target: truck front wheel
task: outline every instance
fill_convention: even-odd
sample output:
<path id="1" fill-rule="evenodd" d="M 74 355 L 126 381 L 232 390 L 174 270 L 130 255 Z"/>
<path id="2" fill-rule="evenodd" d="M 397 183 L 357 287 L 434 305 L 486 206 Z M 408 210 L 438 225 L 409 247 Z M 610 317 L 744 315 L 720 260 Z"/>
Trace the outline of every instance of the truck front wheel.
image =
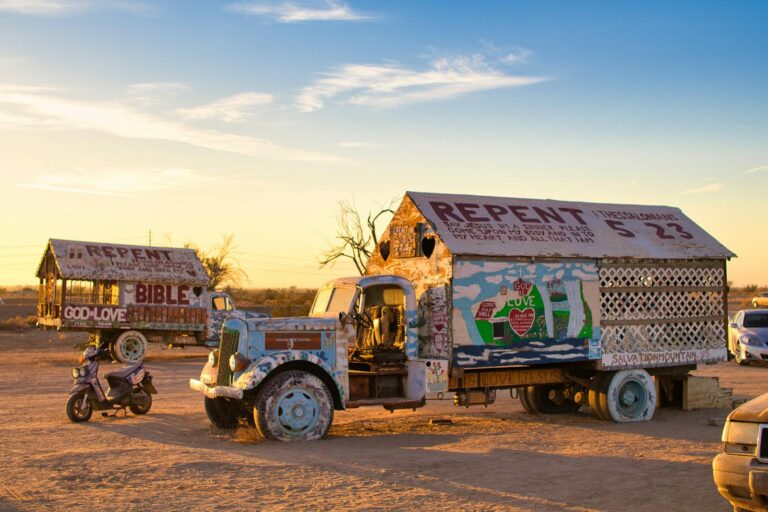
<path id="1" fill-rule="evenodd" d="M 205 411 L 208 418 L 213 425 L 222 429 L 230 429 L 234 428 L 238 425 L 240 408 L 239 404 L 222 397 L 214 398 L 205 397 L 204 401 Z"/>
<path id="2" fill-rule="evenodd" d="M 331 394 L 323 382 L 316 376 L 303 371 L 288 371 L 278 374 L 269 379 L 258 393 L 254 407 L 254 418 L 257 429 L 264 438 L 283 441 L 312 441 L 324 437 L 330 429 L 333 419 L 333 400 Z"/>

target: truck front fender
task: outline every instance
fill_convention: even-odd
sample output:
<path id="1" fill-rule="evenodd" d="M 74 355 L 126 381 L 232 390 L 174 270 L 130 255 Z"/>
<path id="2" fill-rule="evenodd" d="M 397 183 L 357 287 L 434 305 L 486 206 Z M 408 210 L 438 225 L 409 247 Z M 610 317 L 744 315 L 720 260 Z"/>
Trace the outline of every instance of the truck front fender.
<path id="1" fill-rule="evenodd" d="M 257 388 L 269 376 L 279 369 L 288 369 L 294 366 L 303 366 L 323 380 L 334 396 L 334 401 L 338 409 L 344 409 L 344 389 L 339 377 L 324 360 L 313 354 L 296 350 L 271 353 L 253 362 L 237 379 L 232 385 L 245 391 Z"/>

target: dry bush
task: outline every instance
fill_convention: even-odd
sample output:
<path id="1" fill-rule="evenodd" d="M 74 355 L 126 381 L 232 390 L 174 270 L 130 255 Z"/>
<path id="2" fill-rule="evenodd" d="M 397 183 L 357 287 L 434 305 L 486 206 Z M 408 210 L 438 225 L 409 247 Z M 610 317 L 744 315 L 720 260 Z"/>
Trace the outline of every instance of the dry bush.
<path id="1" fill-rule="evenodd" d="M 308 314 L 317 290 L 293 287 L 287 288 L 246 289 L 238 288 L 231 288 L 227 290 L 232 296 L 238 308 L 247 309 L 252 309 L 269 314 L 274 317 L 297 316 L 304 316 Z"/>
<path id="2" fill-rule="evenodd" d="M 0 321 L 0 331 L 22 331 L 34 327 L 37 321 L 37 317 L 32 315 L 24 317 L 18 316 L 8 319 Z"/>
<path id="3" fill-rule="evenodd" d="M 245 444 L 260 444 L 263 440 L 256 429 L 242 425 L 236 430 L 234 437 L 234 441 L 238 443 Z"/>

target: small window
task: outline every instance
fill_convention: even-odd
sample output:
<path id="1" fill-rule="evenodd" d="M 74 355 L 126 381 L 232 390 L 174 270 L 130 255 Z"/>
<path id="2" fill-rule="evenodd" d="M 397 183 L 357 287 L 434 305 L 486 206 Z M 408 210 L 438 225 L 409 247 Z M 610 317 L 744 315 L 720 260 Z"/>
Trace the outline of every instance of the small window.
<path id="1" fill-rule="evenodd" d="M 223 311 L 227 309 L 227 298 L 223 296 L 217 296 L 212 298 L 212 309 L 215 311 Z"/>

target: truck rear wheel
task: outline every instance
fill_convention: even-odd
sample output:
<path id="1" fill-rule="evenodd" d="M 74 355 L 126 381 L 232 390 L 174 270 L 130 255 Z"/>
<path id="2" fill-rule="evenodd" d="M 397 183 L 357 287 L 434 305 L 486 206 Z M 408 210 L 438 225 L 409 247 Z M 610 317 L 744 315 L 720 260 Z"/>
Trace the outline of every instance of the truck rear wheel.
<path id="1" fill-rule="evenodd" d="M 649 373 L 643 369 L 633 369 L 615 372 L 610 378 L 605 395 L 605 403 L 609 419 L 617 423 L 646 421 L 651 419 L 655 411 L 657 398 L 655 384 Z"/>
<path id="2" fill-rule="evenodd" d="M 523 397 L 530 407 L 529 411 L 538 414 L 547 414 L 570 413 L 576 412 L 580 408 L 580 404 L 577 403 L 565 396 L 563 385 L 538 385 L 536 386 L 529 386 L 524 389 L 521 394 L 521 402 L 523 401 Z"/>
<path id="3" fill-rule="evenodd" d="M 142 359 L 146 356 L 148 345 L 146 338 L 141 332 L 134 330 L 130 330 L 120 334 L 115 340 L 110 343 L 110 352 L 114 360 L 122 363 L 126 363 L 136 361 Z"/>
<path id="4" fill-rule="evenodd" d="M 594 387 L 588 390 L 588 402 L 593 414 L 599 419 L 605 421 L 611 421 L 605 406 L 605 395 L 608 383 L 612 374 L 599 373 L 595 378 Z"/>
<path id="5" fill-rule="evenodd" d="M 253 411 L 256 427 L 262 436 L 269 439 L 284 441 L 312 441 L 324 437 L 330 429 L 333 419 L 333 400 L 331 394 L 323 382 L 316 376 L 303 371 L 286 371 L 270 378 L 263 386 L 257 396 Z"/>

